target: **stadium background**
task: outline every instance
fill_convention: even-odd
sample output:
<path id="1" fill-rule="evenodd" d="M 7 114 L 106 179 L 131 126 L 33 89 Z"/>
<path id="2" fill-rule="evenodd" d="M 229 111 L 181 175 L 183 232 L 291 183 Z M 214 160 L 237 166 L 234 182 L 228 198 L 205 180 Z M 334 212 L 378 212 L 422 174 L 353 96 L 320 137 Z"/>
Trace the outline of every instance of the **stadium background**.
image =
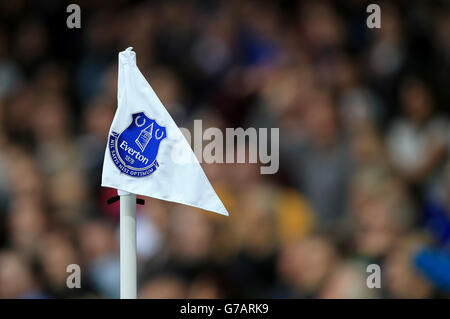
<path id="1" fill-rule="evenodd" d="M 184 206 L 151 199 L 138 208 L 139 297 L 144 298 L 187 298 L 246 297 L 290 298 L 423 298 L 448 297 L 450 289 L 450 162 L 449 157 L 450 3 L 446 1 L 380 1 L 382 29 L 368 29 L 366 7 L 370 2 L 358 1 L 140 1 L 75 1 L 81 8 L 81 29 L 67 29 L 65 8 L 70 2 L 46 0 L 42 1 L 4 0 L 0 1 L 0 298 L 117 298 L 119 293 L 118 204 L 107 206 L 106 201 L 115 191 L 100 188 L 100 175 L 107 134 L 116 106 L 117 53 L 131 45 L 137 53 L 138 65 L 180 127 L 190 127 L 195 119 L 203 119 L 203 127 L 280 127 L 280 171 L 274 175 L 260 175 L 257 164 L 210 164 L 203 167 L 232 216 L 225 218 Z M 381 289 L 366 288 L 366 265 L 373 263 L 381 265 Z M 82 289 L 66 289 L 67 264 L 80 264 Z"/>

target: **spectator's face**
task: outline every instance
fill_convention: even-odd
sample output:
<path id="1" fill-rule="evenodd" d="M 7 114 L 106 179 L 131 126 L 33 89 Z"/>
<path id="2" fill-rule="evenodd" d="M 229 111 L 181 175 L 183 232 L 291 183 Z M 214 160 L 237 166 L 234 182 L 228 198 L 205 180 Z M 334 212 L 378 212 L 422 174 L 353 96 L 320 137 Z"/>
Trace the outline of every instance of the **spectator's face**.
<path id="1" fill-rule="evenodd" d="M 307 124 L 309 128 L 309 132 L 314 143 L 318 146 L 326 146 L 333 142 L 337 135 L 337 125 L 335 112 L 328 99 L 328 98 L 322 96 L 315 98 L 311 105 L 309 106 L 307 118 L 308 118 Z"/>
<path id="2" fill-rule="evenodd" d="M 30 114 L 34 114 L 35 97 L 35 93 L 31 86 L 21 89 L 15 97 L 14 97 L 6 108 L 5 115 L 5 124 L 9 130 L 15 133 L 22 133 L 29 134 L 32 128 L 33 118 L 28 115 Z"/>
<path id="3" fill-rule="evenodd" d="M 265 256 L 271 253 L 274 247 L 275 230 L 271 211 L 267 206 L 267 196 L 269 196 L 266 189 L 255 187 L 254 188 L 250 188 L 242 192 L 239 203 L 241 213 L 238 219 L 236 219 L 237 224 L 236 227 L 240 234 L 240 239 L 242 244 L 242 248 L 250 255 L 255 256 Z"/>
<path id="4" fill-rule="evenodd" d="M 227 167 L 223 168 L 228 170 L 226 178 L 227 182 L 234 190 L 238 192 L 242 192 L 252 188 L 252 187 L 257 184 L 260 178 L 258 165 L 251 163 L 237 163 L 233 164 L 227 164 Z M 249 156 L 248 151 L 246 151 L 246 159 Z"/>
<path id="5" fill-rule="evenodd" d="M 319 296 L 320 298 L 331 299 L 354 299 L 373 298 L 377 297 L 376 293 L 376 289 L 369 289 L 366 284 L 367 273 L 365 271 L 364 267 L 360 267 L 356 265 L 346 264 L 335 267 L 332 272 L 329 279 L 325 284 Z"/>
<path id="6" fill-rule="evenodd" d="M 385 284 L 387 285 L 387 289 L 392 298 L 430 298 L 432 290 L 430 286 L 414 268 L 412 262 L 412 255 L 405 249 L 398 249 L 391 253 L 388 258 L 386 264 L 386 277 Z"/>
<path id="7" fill-rule="evenodd" d="M 424 122 L 431 116 L 432 110 L 430 98 L 429 93 L 426 87 L 422 84 L 418 83 L 413 83 L 415 84 L 410 85 L 403 89 L 401 97 L 405 114 L 412 121 L 419 124 Z"/>
<path id="8" fill-rule="evenodd" d="M 42 66 L 37 72 L 38 73 L 35 81 L 38 92 L 42 92 L 49 93 L 58 94 L 66 91 L 67 87 L 67 78 L 63 68 L 51 63 L 49 63 Z"/>
<path id="9" fill-rule="evenodd" d="M 90 222 L 80 227 L 79 237 L 79 241 L 81 245 L 81 250 L 83 254 L 86 258 L 88 262 L 92 261 L 92 260 L 113 254 L 116 252 L 116 243 L 117 245 L 116 236 L 114 230 L 109 224 L 98 221 L 93 221 L 95 222 Z"/>
<path id="10" fill-rule="evenodd" d="M 380 163 L 379 159 L 382 158 L 382 146 L 381 142 L 376 135 L 372 131 L 368 130 L 361 130 L 356 134 L 352 137 L 351 144 L 352 158 L 354 162 L 360 165 L 369 164 Z"/>
<path id="11" fill-rule="evenodd" d="M 320 47 L 327 47 L 339 45 L 343 40 L 343 33 L 341 21 L 338 16 L 336 16 L 330 6 L 325 3 L 317 2 L 310 2 L 300 10 L 301 15 L 300 19 L 303 23 L 305 34 L 310 42 Z"/>
<path id="12" fill-rule="evenodd" d="M 16 152 L 12 149 L 10 161 L 11 163 L 9 173 L 11 192 L 14 196 L 22 196 L 32 198 L 39 198 L 43 192 L 43 180 L 38 171 L 38 167 L 34 161 L 22 152 Z"/>
<path id="13" fill-rule="evenodd" d="M 67 111 L 65 103 L 60 97 L 54 96 L 45 97 L 41 105 L 37 109 L 35 113 L 34 124 L 34 133 L 37 139 L 43 142 L 46 141 L 53 140 L 66 137 L 70 131 L 69 124 L 67 120 Z"/>
<path id="14" fill-rule="evenodd" d="M 371 202 L 371 204 L 364 207 L 364 208 L 360 213 L 357 222 L 355 238 L 356 245 L 360 253 L 371 256 L 380 256 L 387 252 L 392 246 L 396 237 L 397 233 L 391 217 L 392 211 L 389 201 L 384 201 L 380 199 Z"/>
<path id="15" fill-rule="evenodd" d="M 33 62 L 40 58 L 47 53 L 48 35 L 47 29 L 45 27 L 41 22 L 35 21 L 24 23 L 19 29 L 15 38 L 15 48 L 16 54 L 20 57 L 22 61 L 26 63 Z"/>
<path id="16" fill-rule="evenodd" d="M 152 279 L 143 284 L 143 286 L 140 290 L 139 294 L 139 298 L 146 299 L 181 299 L 187 297 L 186 292 L 186 287 L 185 283 L 176 277 L 168 276 L 163 276 L 158 278 Z"/>
<path id="17" fill-rule="evenodd" d="M 367 170 L 362 169 L 353 176 L 353 178 L 350 189 L 350 208 L 352 214 L 357 218 L 357 216 L 362 214 L 366 206 L 370 205 L 373 198 L 379 191 L 380 186 L 376 179 L 376 173 L 372 170 Z"/>
<path id="18" fill-rule="evenodd" d="M 334 249 L 329 242 L 321 238 L 308 238 L 296 245 L 288 246 L 281 256 L 279 267 L 279 271 L 281 271 L 281 276 L 285 279 L 287 283 L 293 284 L 298 291 L 309 292 L 314 292 L 318 290 L 336 261 L 336 255 Z"/>
<path id="19" fill-rule="evenodd" d="M 397 10 L 394 5 L 386 1 L 381 5 L 382 15 L 382 27 L 375 29 L 375 34 L 379 41 L 391 42 L 395 43 L 400 41 L 400 37 L 402 33 L 400 16 Z"/>
<path id="20" fill-rule="evenodd" d="M 442 45 L 443 50 L 447 52 L 447 55 L 450 51 L 450 13 L 446 12 L 442 12 L 441 16 L 435 21 L 436 25 L 434 29 L 436 34 L 435 35 L 435 41 L 440 44 Z"/>
<path id="21" fill-rule="evenodd" d="M 52 207 L 58 210 L 56 217 L 61 221 L 69 221 L 74 217 L 76 217 L 77 209 L 80 209 L 86 199 L 86 189 L 85 178 L 78 170 L 72 169 L 66 169 L 50 179 L 48 187 L 49 199 Z M 70 188 L 66 186 L 70 184 Z"/>
<path id="22" fill-rule="evenodd" d="M 12 202 L 11 209 L 9 216 L 9 231 L 12 243 L 17 249 L 20 249 L 24 252 L 32 251 L 45 231 L 46 225 L 46 217 L 40 207 L 39 202 L 33 201 L 32 198 L 26 197 L 21 198 L 19 197 Z"/>
<path id="23" fill-rule="evenodd" d="M 2 253 L 0 256 L 0 298 L 19 298 L 32 291 L 33 289 L 33 279 L 30 270 L 25 262 L 17 255 L 13 253 Z"/>
<path id="24" fill-rule="evenodd" d="M 50 234 L 42 240 L 41 255 L 41 259 L 43 271 L 45 273 L 46 277 L 53 287 L 62 289 L 66 289 L 66 279 L 68 274 L 66 271 L 68 265 L 73 264 L 79 264 L 79 260 L 78 260 L 74 249 L 70 242 L 62 236 L 58 234 Z"/>
<path id="25" fill-rule="evenodd" d="M 220 289 L 215 281 L 208 278 L 197 278 L 189 287 L 189 298 L 196 299 L 208 299 L 221 298 Z"/>
<path id="26" fill-rule="evenodd" d="M 170 238 L 173 256 L 187 263 L 201 261 L 209 256 L 213 243 L 213 231 L 211 221 L 207 220 L 203 214 L 199 214 L 198 210 L 196 209 L 185 207 L 180 207 L 173 213 L 172 218 L 173 218 Z"/>

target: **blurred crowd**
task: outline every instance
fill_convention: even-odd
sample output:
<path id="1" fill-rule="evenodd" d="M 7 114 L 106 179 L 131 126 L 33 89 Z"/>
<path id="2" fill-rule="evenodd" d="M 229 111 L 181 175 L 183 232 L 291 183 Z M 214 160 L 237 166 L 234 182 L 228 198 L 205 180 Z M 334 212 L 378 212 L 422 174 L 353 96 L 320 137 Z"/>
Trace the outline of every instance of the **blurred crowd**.
<path id="1" fill-rule="evenodd" d="M 257 164 L 202 164 L 205 172 L 230 213 L 228 218 L 182 205 L 146 198 L 145 206 L 138 206 L 137 236 L 138 252 L 138 293 L 140 298 L 209 298 L 234 297 L 297 298 L 437 298 L 450 296 L 450 89 L 450 1 L 381 1 L 381 29 L 368 29 L 366 23 L 368 2 L 351 0 L 333 1 L 134 1 L 78 0 L 81 11 L 81 29 L 66 28 L 68 2 L 53 0 L 1 0 L 0 5 L 0 298 L 117 298 L 119 294 L 119 204 L 106 205 L 106 200 L 117 193 L 99 185 L 109 127 L 117 104 L 117 53 L 132 45 L 137 55 L 137 64 L 179 126 L 191 128 L 195 119 L 203 119 L 203 127 L 280 127 L 280 171 L 275 175 L 261 175 Z M 68 289 L 66 266 L 75 263 L 81 266 L 81 289 Z M 381 288 L 369 289 L 366 284 L 368 264 L 381 266 Z"/>

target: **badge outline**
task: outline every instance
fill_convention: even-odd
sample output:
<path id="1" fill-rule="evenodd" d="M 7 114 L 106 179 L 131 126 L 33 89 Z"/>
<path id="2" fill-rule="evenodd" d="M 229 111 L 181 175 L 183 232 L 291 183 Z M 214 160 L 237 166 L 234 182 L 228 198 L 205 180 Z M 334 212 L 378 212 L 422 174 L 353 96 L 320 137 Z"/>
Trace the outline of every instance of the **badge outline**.
<path id="1" fill-rule="evenodd" d="M 125 164 L 118 151 L 118 143 L 119 139 L 123 132 L 127 130 L 133 122 L 133 115 L 137 114 L 142 113 L 149 119 L 161 127 L 166 129 L 166 136 L 163 137 L 159 143 L 162 143 L 167 137 L 167 126 L 160 125 L 156 120 L 148 116 L 146 112 L 142 110 L 143 111 L 138 111 L 131 113 L 131 119 L 128 125 L 123 129 L 121 133 L 116 133 L 118 132 L 112 131 L 109 135 L 109 139 L 110 141 L 113 135 L 115 139 L 113 148 L 116 154 L 117 158 L 124 167 L 131 171 L 140 172 L 147 171 L 154 167 L 156 167 L 152 171 L 145 175 L 132 175 L 123 171 L 123 170 L 119 168 L 115 162 L 111 153 L 111 146 L 110 142 L 108 143 L 110 151 L 109 151 L 111 159 L 118 170 L 122 173 L 127 175 L 131 177 L 145 177 L 150 175 L 155 172 L 159 165 L 157 161 L 157 157 L 159 152 L 160 145 L 158 145 L 158 150 L 156 154 L 153 162 L 147 166 L 143 168 L 135 168 Z"/>

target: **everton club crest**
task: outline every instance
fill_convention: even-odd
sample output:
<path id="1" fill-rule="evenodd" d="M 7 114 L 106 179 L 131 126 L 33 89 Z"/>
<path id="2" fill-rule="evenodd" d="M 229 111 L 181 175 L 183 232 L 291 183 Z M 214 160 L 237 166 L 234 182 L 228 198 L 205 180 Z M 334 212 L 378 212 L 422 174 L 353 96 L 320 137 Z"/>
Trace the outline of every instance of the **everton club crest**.
<path id="1" fill-rule="evenodd" d="M 114 163 L 121 172 L 133 177 L 144 177 L 150 175 L 157 169 L 159 165 L 156 159 L 161 141 L 167 137 L 166 128 L 158 124 L 155 120 L 151 119 L 143 112 L 132 114 L 132 120 L 130 125 L 121 133 L 111 132 L 109 139 L 109 146 L 111 157 Z"/>

